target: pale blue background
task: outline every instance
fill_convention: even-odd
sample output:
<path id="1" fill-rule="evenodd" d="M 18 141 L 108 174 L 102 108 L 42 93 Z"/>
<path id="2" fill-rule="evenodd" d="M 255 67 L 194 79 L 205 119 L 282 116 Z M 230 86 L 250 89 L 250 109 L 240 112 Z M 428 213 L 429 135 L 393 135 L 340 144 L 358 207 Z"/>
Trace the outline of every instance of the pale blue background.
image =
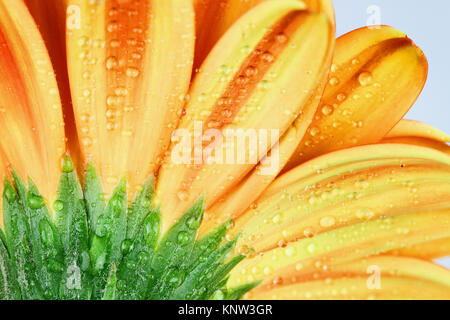
<path id="1" fill-rule="evenodd" d="M 335 6 L 337 23 L 337 34 L 341 35 L 355 29 L 366 25 L 370 16 L 367 12 L 368 7 L 375 5 L 380 8 L 381 18 L 381 24 L 393 26 L 403 31 L 424 51 L 429 63 L 429 72 L 427 84 L 418 100 L 406 117 L 410 119 L 420 120 L 436 127 L 450 134 L 450 38 L 449 34 L 450 28 L 450 0 L 444 0 L 333 0 Z M 450 269 L 450 258 L 438 261 Z"/>

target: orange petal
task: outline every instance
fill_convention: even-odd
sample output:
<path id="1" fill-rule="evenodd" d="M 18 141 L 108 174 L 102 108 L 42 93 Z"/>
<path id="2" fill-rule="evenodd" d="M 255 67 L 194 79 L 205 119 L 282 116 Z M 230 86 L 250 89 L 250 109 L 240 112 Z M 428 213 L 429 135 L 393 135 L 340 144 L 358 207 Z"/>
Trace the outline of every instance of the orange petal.
<path id="1" fill-rule="evenodd" d="M 298 261 L 306 268 L 312 267 L 315 261 L 340 262 L 417 244 L 449 237 L 450 209 L 450 156 L 432 149 L 406 145 L 392 145 L 386 144 L 360 147 L 334 152 L 305 163 L 277 179 L 258 201 L 255 208 L 247 212 L 236 221 L 232 232 L 241 234 L 237 245 L 238 251 L 244 253 L 252 249 L 256 256 L 243 262 L 241 268 L 248 270 L 257 265 L 273 268 L 292 268 Z M 239 269 L 234 276 L 238 277 Z"/>
<path id="2" fill-rule="evenodd" d="M 432 263 L 416 259 L 384 256 L 363 259 L 340 265 L 331 266 L 327 269 L 308 274 L 293 273 L 274 284 L 269 284 L 257 287 L 244 298 L 250 299 L 332 299 L 336 300 L 341 299 L 375 299 L 379 300 L 394 299 L 450 299 L 450 271 Z"/>
<path id="3" fill-rule="evenodd" d="M 194 17 L 192 4 L 188 1 L 178 0 L 156 1 L 93 1 L 70 0 L 68 6 L 79 7 L 81 23 L 80 28 L 68 28 L 68 56 L 69 74 L 78 133 L 84 160 L 93 161 L 99 170 L 103 181 L 104 190 L 108 195 L 124 175 L 128 178 L 130 199 L 139 186 L 153 173 L 157 170 L 162 157 L 170 142 L 170 136 L 177 123 L 182 110 L 191 75 L 194 43 Z"/>
<path id="4" fill-rule="evenodd" d="M 37 25 L 44 40 L 52 62 L 55 73 L 63 107 L 63 111 L 65 126 L 65 131 L 69 150 L 70 150 L 72 159 L 77 167 L 80 167 L 80 154 L 71 98 L 67 67 L 65 29 L 66 25 L 66 14 L 67 0 L 48 0 L 44 1 L 38 0 L 24 0 Z M 73 14 L 73 8 L 69 8 L 68 13 Z"/>
<path id="5" fill-rule="evenodd" d="M 321 95 L 328 79 L 328 74 L 324 71 L 329 69 L 331 62 L 332 50 L 328 58 L 322 67 L 324 68 L 321 72 L 323 76 L 321 84 L 316 88 L 309 101 L 302 110 L 302 116 L 297 118 L 280 140 L 276 150 L 278 154 L 279 163 L 278 168 L 269 174 L 263 173 L 264 163 L 260 163 L 248 173 L 242 181 L 241 181 L 226 194 L 207 209 L 205 213 L 203 221 L 199 231 L 201 235 L 215 226 L 220 224 L 231 218 L 234 219 L 244 212 L 258 198 L 283 169 L 301 141 L 321 100 Z M 276 151 L 271 149 L 270 156 Z"/>
<path id="6" fill-rule="evenodd" d="M 390 27 L 381 27 L 380 29 L 366 28 L 356 30 L 339 38 L 336 44 L 336 49 L 329 82 L 312 124 L 285 170 L 305 161 L 322 154 L 352 146 L 378 142 L 387 134 L 404 115 L 415 101 L 422 89 L 426 80 L 428 67 L 426 59 L 420 49 L 416 47 L 406 35 Z"/>
<path id="7" fill-rule="evenodd" d="M 244 1 L 240 0 L 194 0 L 194 4 L 196 15 L 196 51 L 194 65 L 194 69 L 198 69 L 208 54 L 220 38 L 229 28 L 232 24 L 248 11 L 257 5 L 268 0 L 248 0 Z M 326 14 L 329 19 L 333 24 L 335 23 L 334 8 L 331 0 L 302 0 L 307 8 L 315 12 L 322 12 Z"/>
<path id="8" fill-rule="evenodd" d="M 258 145 L 254 150 L 249 143 L 239 150 L 245 157 L 244 164 L 239 164 L 234 155 L 231 161 L 216 155 L 216 161 L 203 163 L 201 155 L 199 161 L 192 161 L 192 165 L 180 164 L 173 159 L 184 146 L 185 140 L 174 142 L 171 155 L 160 171 L 157 188 L 157 196 L 161 202 L 165 228 L 169 227 L 202 193 L 206 194 L 207 207 L 225 193 L 247 174 L 277 141 L 278 137 L 273 138 L 273 131 L 282 135 L 301 112 L 322 77 L 322 67 L 332 47 L 333 39 L 332 28 L 324 15 L 302 11 L 302 5 L 296 1 L 268 1 L 251 10 L 229 29 L 210 54 L 196 77 L 190 93 L 190 100 L 186 107 L 186 114 L 181 120 L 179 128 L 191 136 L 188 141 L 198 132 L 202 138 L 202 128 L 226 137 L 229 130 L 239 130 L 243 133 L 263 131 L 267 133 L 266 146 Z M 230 147 L 219 142 L 214 151 L 224 146 L 233 151 L 236 144 L 234 139 Z M 202 153 L 210 145 L 205 145 L 205 140 L 200 140 L 199 148 Z M 197 154 L 192 146 L 188 145 L 188 155 Z M 250 152 L 255 152 L 255 161 L 250 161 Z"/>
<path id="9" fill-rule="evenodd" d="M 1 137 L 0 147 L 6 163 L 11 164 L 24 180 L 28 175 L 35 182 L 43 196 L 51 202 L 55 199 L 57 187 L 59 182 L 59 170 L 61 158 L 65 151 L 64 127 L 60 99 L 54 73 L 44 42 L 32 17 L 22 1 L 12 0 L 5 0 L 0 3 L 0 120 Z"/>

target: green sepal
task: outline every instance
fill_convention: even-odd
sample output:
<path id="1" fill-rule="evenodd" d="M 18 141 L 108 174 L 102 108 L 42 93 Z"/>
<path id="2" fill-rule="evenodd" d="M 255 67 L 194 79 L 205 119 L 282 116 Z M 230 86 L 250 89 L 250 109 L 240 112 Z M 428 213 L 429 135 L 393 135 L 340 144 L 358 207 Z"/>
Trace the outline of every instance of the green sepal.
<path id="1" fill-rule="evenodd" d="M 100 216 L 105 210 L 105 202 L 104 195 L 100 178 L 94 166 L 89 162 L 85 173 L 84 190 L 84 196 L 88 218 L 89 234 L 94 236 L 97 225 L 97 221 Z"/>
<path id="2" fill-rule="evenodd" d="M 4 244 L 5 248 L 7 246 L 6 237 L 5 232 L 4 234 L 3 228 L 2 230 L 0 226 L 0 241 Z"/>
<path id="3" fill-rule="evenodd" d="M 28 237 L 28 228 L 24 210 L 15 189 L 10 181 L 5 178 L 3 196 L 3 215 L 6 234 L 7 244 L 11 259 L 17 274 L 18 284 L 21 291 L 22 299 L 43 299 L 44 297 L 37 278 L 36 269 L 32 255 Z"/>
<path id="4" fill-rule="evenodd" d="M 225 289 L 221 291 L 224 293 L 223 299 L 220 300 L 238 300 L 242 298 L 245 294 L 257 286 L 262 282 L 260 281 L 256 281 L 251 283 L 241 285 L 236 287 Z"/>
<path id="5" fill-rule="evenodd" d="M 30 178 L 28 181 L 28 190 L 18 174 L 12 170 L 14 182 L 18 192 L 26 216 L 28 236 L 32 253 L 32 257 L 36 267 L 36 274 L 43 292 L 46 299 L 58 299 L 58 290 L 64 268 L 64 261 L 62 247 L 59 235 L 56 227 L 50 217 L 48 209 L 37 187 Z"/>
<path id="6" fill-rule="evenodd" d="M 231 226 L 231 220 L 230 220 L 217 227 L 212 230 L 201 238 L 196 242 L 191 254 L 185 263 L 185 267 L 189 273 L 199 262 L 204 262 L 210 255 L 213 252 L 218 248 L 225 238 L 228 230 Z"/>
<path id="7" fill-rule="evenodd" d="M 202 196 L 171 228 L 163 237 L 157 248 L 153 262 L 152 267 L 154 279 L 150 285 L 151 291 L 149 295 L 149 299 L 164 299 L 170 297 L 172 291 L 180 285 L 184 280 L 186 274 L 183 265 L 185 261 L 190 255 L 193 249 L 198 229 L 202 220 L 205 204 L 204 196 Z"/>
<path id="8" fill-rule="evenodd" d="M 222 279 L 226 276 L 226 274 L 222 276 L 222 272 L 223 264 L 227 256 L 234 247 L 237 240 L 233 240 L 226 243 L 218 249 L 210 253 L 208 257 L 203 262 L 199 262 L 188 272 L 185 280 L 173 293 L 169 298 L 178 300 L 182 299 L 203 300 L 207 299 L 209 297 L 218 289 Z"/>
<path id="9" fill-rule="evenodd" d="M 63 161 L 63 168 L 60 180 L 57 198 L 53 206 L 55 213 L 55 220 L 61 239 L 62 244 L 64 251 L 64 274 L 63 272 L 60 288 L 60 298 L 74 300 L 84 299 L 89 299 L 92 291 L 92 279 L 90 269 L 89 244 L 87 217 L 82 190 L 77 175 L 73 169 L 73 164 L 69 157 L 65 157 Z"/>
<path id="10" fill-rule="evenodd" d="M 111 269 L 106 285 L 102 299 L 103 300 L 117 300 L 116 296 L 117 290 L 117 282 L 116 267 L 114 263 L 113 262 Z"/>
<path id="11" fill-rule="evenodd" d="M 94 276 L 94 287 L 93 296 L 95 300 L 102 297 L 112 263 L 119 263 L 122 256 L 121 251 L 121 245 L 126 236 L 126 222 L 127 202 L 126 183 L 123 178 L 115 189 L 107 205 L 101 215 L 97 218 L 95 230 L 91 238 L 90 258 Z"/>
<path id="12" fill-rule="evenodd" d="M 4 234 L 2 229 L 0 229 L 0 293 L 0 300 L 16 300 L 21 298 L 21 295 L 14 266 L 6 246 L 6 238 Z"/>
<path id="13" fill-rule="evenodd" d="M 136 235 L 141 228 L 143 221 L 152 210 L 153 208 L 152 204 L 154 192 L 154 178 L 150 177 L 144 184 L 141 189 L 137 194 L 128 211 L 127 218 L 127 239 L 135 239 Z"/>
<path id="14" fill-rule="evenodd" d="M 160 217 L 159 208 L 154 208 L 152 212 L 147 216 L 141 224 L 141 228 L 134 241 L 127 239 L 122 243 L 122 250 L 123 258 L 118 270 L 118 295 L 120 299 L 127 300 L 140 300 L 144 299 L 148 296 L 149 288 L 154 276 L 153 274 L 152 265 L 155 249 L 160 232 Z"/>

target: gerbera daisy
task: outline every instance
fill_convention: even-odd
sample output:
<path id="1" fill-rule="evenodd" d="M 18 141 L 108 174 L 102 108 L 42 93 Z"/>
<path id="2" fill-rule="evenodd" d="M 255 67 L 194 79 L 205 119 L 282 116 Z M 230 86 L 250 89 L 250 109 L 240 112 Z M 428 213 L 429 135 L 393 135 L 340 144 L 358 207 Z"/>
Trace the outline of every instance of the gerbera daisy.
<path id="1" fill-rule="evenodd" d="M 385 26 L 360 28 L 336 39 L 332 0 L 152 0 L 1 0 L 0 5 L 0 167 L 4 180 L 2 205 L 3 227 L 0 231 L 0 299 L 352 299 L 450 298 L 450 271 L 431 261 L 450 254 L 450 136 L 422 123 L 402 119 L 420 93 L 427 78 L 427 61 L 421 50 L 401 31 Z M 225 146 L 245 159 L 222 162 L 219 150 L 227 144 L 216 139 L 232 132 L 276 132 L 278 137 L 252 147 L 250 143 Z M 214 133 L 207 137 L 198 134 L 198 127 Z M 177 156 L 180 150 L 187 154 L 182 162 Z M 273 170 L 265 170 L 270 158 Z"/>

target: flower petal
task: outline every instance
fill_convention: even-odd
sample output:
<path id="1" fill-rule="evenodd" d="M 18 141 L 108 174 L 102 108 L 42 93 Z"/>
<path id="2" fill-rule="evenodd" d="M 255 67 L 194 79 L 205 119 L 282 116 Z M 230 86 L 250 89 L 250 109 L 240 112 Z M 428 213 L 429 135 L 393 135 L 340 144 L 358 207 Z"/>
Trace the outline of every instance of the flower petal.
<path id="1" fill-rule="evenodd" d="M 378 142 L 387 134 L 404 115 L 415 101 L 422 89 L 426 81 L 428 65 L 425 57 L 420 49 L 416 47 L 406 35 L 395 29 L 388 27 L 362 28 L 340 37 L 337 41 L 335 54 L 328 86 L 325 90 L 321 104 L 307 133 L 284 171 L 289 169 L 300 163 L 322 154 L 352 146 Z"/>
<path id="2" fill-rule="evenodd" d="M 69 6 L 78 6 L 80 10 L 81 28 L 68 28 L 68 56 L 69 74 L 78 133 L 84 160 L 91 160 L 99 169 L 105 191 L 108 195 L 123 176 L 128 176 L 129 192 L 132 196 L 146 178 L 157 170 L 164 153 L 170 142 L 170 136 L 181 114 L 192 71 L 194 40 L 194 17 L 192 4 L 188 1 L 180 0 L 154 1 L 93 1 L 69 0 Z"/>
<path id="3" fill-rule="evenodd" d="M 220 38 L 229 28 L 232 24 L 248 11 L 257 5 L 268 0 L 224 0 L 220 1 L 214 0 L 194 0 L 194 4 L 196 15 L 196 31 L 197 37 L 195 55 L 194 69 L 198 69 L 211 50 Z M 315 12 L 323 12 L 328 16 L 329 20 L 335 23 L 334 8 L 331 0 L 302 0 L 307 8 Z"/>
<path id="4" fill-rule="evenodd" d="M 30 177 L 38 187 L 42 195 L 51 203 L 55 198 L 60 175 L 59 171 L 61 158 L 65 151 L 64 126 L 60 99 L 53 69 L 46 48 L 36 25 L 23 2 L 14 0 L 5 0 L 0 3 L 0 121 L 0 133 L 2 137 L 0 144 L 1 151 L 5 162 L 13 166 L 23 179 Z"/>
<path id="5" fill-rule="evenodd" d="M 438 129 L 419 121 L 402 119 L 385 137 L 386 138 L 416 137 L 434 140 L 444 143 L 450 142 L 450 135 L 443 132 Z"/>
<path id="6" fill-rule="evenodd" d="M 308 162 L 285 174 L 276 180 L 259 199 L 254 209 L 248 211 L 235 222 L 234 230 L 242 234 L 240 245 L 244 243 L 258 252 L 274 247 L 281 241 L 286 242 L 369 219 L 374 219 L 385 216 L 391 216 L 428 209 L 444 209 L 449 207 L 449 183 L 450 157 L 440 152 L 431 149 L 407 145 L 386 144 L 361 147 L 331 153 Z M 255 239 L 249 242 L 248 237 Z"/>
<path id="7" fill-rule="evenodd" d="M 388 253 L 390 254 L 402 256 L 406 256 L 419 258 L 423 259 L 432 260 L 445 257 L 450 255 L 450 238 L 446 238 L 444 239 L 436 240 L 412 246 L 398 249 Z"/>
<path id="8" fill-rule="evenodd" d="M 321 270 L 309 274 L 293 273 L 278 283 L 259 286 L 247 295 L 246 299 L 368 299 L 372 300 L 401 299 L 450 299 L 450 271 L 432 263 L 416 259 L 385 256 L 379 256 L 358 260 L 345 264 L 333 266 L 326 270 Z"/>
<path id="9" fill-rule="evenodd" d="M 320 72 L 333 43 L 331 27 L 325 16 L 300 10 L 302 6 L 296 1 L 268 1 L 250 11 L 229 29 L 210 54 L 195 79 L 190 94 L 190 100 L 186 107 L 186 114 L 180 122 L 179 130 L 187 133 L 192 137 L 203 128 L 226 137 L 228 129 L 254 132 L 265 131 L 269 138 L 273 129 L 282 135 L 302 111 L 310 96 L 323 76 Z M 258 146 L 257 158 L 254 163 L 242 164 L 222 164 L 203 162 L 200 154 L 200 164 L 194 162 L 190 165 L 176 163 L 174 159 L 185 141 L 178 141 L 173 144 L 172 153 L 160 172 L 157 188 L 157 195 L 160 200 L 166 229 L 172 224 L 203 191 L 206 195 L 207 206 L 212 203 L 246 175 L 277 141 L 272 140 L 265 146 Z M 256 151 L 247 145 L 242 152 L 248 160 L 250 153 Z M 207 146 L 201 140 L 199 149 L 203 153 Z M 188 145 L 189 152 L 194 149 Z"/>
<path id="10" fill-rule="evenodd" d="M 238 251 L 244 253 L 252 249 L 258 255 L 245 261 L 238 268 L 246 268 L 257 265 L 281 269 L 291 267 L 300 262 L 306 267 L 311 267 L 318 260 L 336 263 L 430 241 L 446 238 L 450 236 L 450 156 L 432 149 L 407 145 L 384 144 L 353 148 L 331 153 L 308 162 L 285 174 L 275 181 L 258 201 L 256 208 L 248 211 L 236 221 L 233 232 L 241 235 L 237 245 Z"/>
<path id="11" fill-rule="evenodd" d="M 67 139 L 67 146 L 70 151 L 72 159 L 76 166 L 80 168 L 80 151 L 73 111 L 68 77 L 66 49 L 66 40 L 65 33 L 67 0 L 48 0 L 44 1 L 38 0 L 24 0 L 37 25 L 46 45 L 55 72 L 63 109 L 63 113 L 65 125 L 65 131 Z M 73 11 L 68 10 L 70 14 Z"/>
<path id="12" fill-rule="evenodd" d="M 381 142 L 384 143 L 401 143 L 422 146 L 431 148 L 450 154 L 450 146 L 446 143 L 450 142 L 450 136 L 439 130 L 433 127 L 418 121 L 408 120 L 401 120 L 386 136 Z"/>

